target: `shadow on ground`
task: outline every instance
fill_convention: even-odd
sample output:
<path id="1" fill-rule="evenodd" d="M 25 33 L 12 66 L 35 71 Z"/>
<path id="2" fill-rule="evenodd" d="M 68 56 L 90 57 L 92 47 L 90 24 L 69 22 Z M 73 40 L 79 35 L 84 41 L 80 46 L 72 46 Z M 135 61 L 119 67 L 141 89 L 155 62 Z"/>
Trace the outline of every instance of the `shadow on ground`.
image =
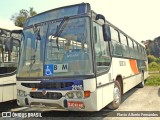
<path id="1" fill-rule="evenodd" d="M 3 112 L 10 111 L 10 109 L 15 108 L 19 108 L 18 104 L 17 106 L 17 101 L 15 100 L 11 101 L 5 102 L 0 103 L 0 112 Z"/>

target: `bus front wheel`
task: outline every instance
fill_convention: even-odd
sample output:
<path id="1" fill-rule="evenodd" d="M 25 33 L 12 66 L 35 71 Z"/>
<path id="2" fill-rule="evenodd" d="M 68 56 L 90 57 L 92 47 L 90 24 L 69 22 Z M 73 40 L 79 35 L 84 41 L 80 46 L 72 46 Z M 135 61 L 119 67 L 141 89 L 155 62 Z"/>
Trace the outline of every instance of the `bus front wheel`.
<path id="1" fill-rule="evenodd" d="M 113 101 L 107 106 L 108 108 L 113 110 L 118 108 L 120 106 L 122 97 L 121 91 L 121 87 L 119 82 L 117 81 L 115 81 L 115 83 L 113 93 Z"/>

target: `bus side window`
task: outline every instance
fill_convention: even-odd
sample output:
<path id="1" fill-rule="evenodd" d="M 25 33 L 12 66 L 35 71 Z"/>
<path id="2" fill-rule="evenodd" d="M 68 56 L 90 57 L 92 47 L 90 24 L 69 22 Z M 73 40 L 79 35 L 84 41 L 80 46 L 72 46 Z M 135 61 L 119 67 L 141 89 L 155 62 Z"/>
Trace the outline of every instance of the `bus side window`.
<path id="1" fill-rule="evenodd" d="M 133 42 L 134 46 L 134 51 L 135 55 L 134 53 L 134 58 L 138 58 L 136 59 L 140 58 L 138 56 L 138 49 L 137 44 L 134 40 Z"/>
<path id="2" fill-rule="evenodd" d="M 100 54 L 100 50 L 101 52 L 100 47 L 100 45 L 99 38 L 100 40 L 99 36 L 98 32 L 99 33 L 98 31 L 98 27 L 96 26 L 94 26 L 94 36 L 95 48 L 95 52 L 96 56 L 99 56 Z"/>
<path id="3" fill-rule="evenodd" d="M 95 45 L 96 61 L 97 73 L 99 73 L 103 71 L 108 70 L 109 66 L 111 62 L 111 59 L 109 51 L 109 45 L 108 41 L 104 41 L 103 35 L 102 26 L 98 25 L 99 24 L 94 23 L 94 39 Z"/>
<path id="4" fill-rule="evenodd" d="M 122 52 L 124 57 L 129 57 L 129 50 L 127 40 L 127 38 L 124 34 L 120 33 L 120 38 L 121 42 Z"/>
<path id="5" fill-rule="evenodd" d="M 94 38 L 96 44 L 97 42 L 97 29 L 95 25 L 94 27 Z"/>
<path id="6" fill-rule="evenodd" d="M 128 43 L 130 56 L 132 58 L 134 58 L 134 53 L 135 55 L 134 51 L 133 47 L 134 49 L 133 45 L 133 41 L 129 38 L 128 39 Z"/>
<path id="7" fill-rule="evenodd" d="M 111 59 L 109 51 L 109 45 L 108 41 L 104 41 L 103 35 L 102 26 L 99 25 L 95 23 L 93 24 L 94 26 L 94 32 L 93 30 L 94 34 L 94 39 L 95 47 L 96 61 L 97 73 L 100 73 L 101 71 L 108 70 L 109 66 L 111 62 Z"/>
<path id="8" fill-rule="evenodd" d="M 138 54 L 138 58 L 141 59 L 141 51 L 140 46 L 141 45 L 137 44 Z"/>
<path id="9" fill-rule="evenodd" d="M 111 47 L 112 55 L 115 56 L 122 56 L 122 50 L 121 45 L 119 39 L 118 31 L 111 27 L 110 29 L 111 31 L 111 39 L 112 43 L 111 41 Z"/>
<path id="10" fill-rule="evenodd" d="M 145 48 L 142 48 L 143 54 L 142 52 L 143 56 L 143 60 L 146 60 L 147 56 Z"/>

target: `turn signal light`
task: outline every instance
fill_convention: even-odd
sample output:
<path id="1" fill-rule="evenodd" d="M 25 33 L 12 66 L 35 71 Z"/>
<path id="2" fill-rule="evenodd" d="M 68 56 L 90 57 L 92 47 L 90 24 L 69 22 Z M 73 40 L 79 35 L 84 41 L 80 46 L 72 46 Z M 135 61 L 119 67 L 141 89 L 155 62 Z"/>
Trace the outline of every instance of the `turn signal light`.
<path id="1" fill-rule="evenodd" d="M 84 91 L 84 97 L 86 98 L 90 97 L 90 93 L 91 95 L 90 91 Z"/>
<path id="2" fill-rule="evenodd" d="M 37 88 L 33 88 L 30 90 L 34 91 L 37 91 Z"/>

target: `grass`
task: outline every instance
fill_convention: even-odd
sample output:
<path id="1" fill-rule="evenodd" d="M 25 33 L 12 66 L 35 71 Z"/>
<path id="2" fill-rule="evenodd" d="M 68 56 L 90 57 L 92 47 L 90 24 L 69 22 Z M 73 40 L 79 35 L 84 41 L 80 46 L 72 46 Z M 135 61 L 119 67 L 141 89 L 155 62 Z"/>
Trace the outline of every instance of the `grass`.
<path id="1" fill-rule="evenodd" d="M 149 68 L 149 71 L 160 71 L 160 68 Z"/>
<path id="2" fill-rule="evenodd" d="M 148 77 L 146 81 L 145 84 L 145 85 L 150 86 L 160 86 L 160 73 L 153 73 L 148 75 L 150 75 L 149 79 Z"/>

